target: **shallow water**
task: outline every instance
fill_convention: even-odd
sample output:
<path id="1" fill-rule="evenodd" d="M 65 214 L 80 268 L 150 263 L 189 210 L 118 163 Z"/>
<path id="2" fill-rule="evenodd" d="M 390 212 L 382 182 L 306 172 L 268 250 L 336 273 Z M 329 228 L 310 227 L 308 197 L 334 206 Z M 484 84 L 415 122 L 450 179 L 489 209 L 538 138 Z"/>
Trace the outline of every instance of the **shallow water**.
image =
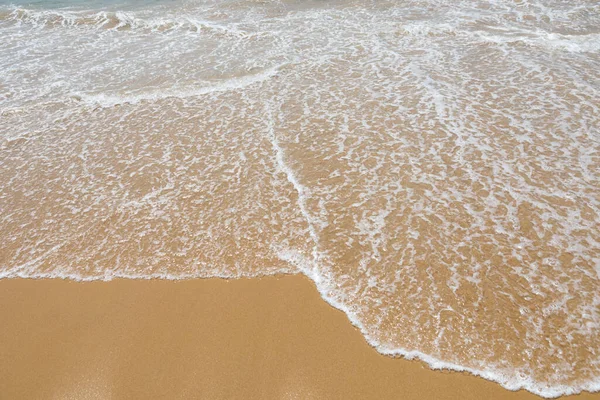
<path id="1" fill-rule="evenodd" d="M 600 4 L 590 1 L 370 1 L 212 1 L 194 2 L 42 2 L 0 5 L 0 277 L 60 277 L 73 279 L 233 277 L 302 272 L 314 280 L 326 301 L 343 310 L 380 352 L 422 358 L 432 366 L 468 370 L 512 389 L 523 388 L 546 397 L 600 388 Z"/>

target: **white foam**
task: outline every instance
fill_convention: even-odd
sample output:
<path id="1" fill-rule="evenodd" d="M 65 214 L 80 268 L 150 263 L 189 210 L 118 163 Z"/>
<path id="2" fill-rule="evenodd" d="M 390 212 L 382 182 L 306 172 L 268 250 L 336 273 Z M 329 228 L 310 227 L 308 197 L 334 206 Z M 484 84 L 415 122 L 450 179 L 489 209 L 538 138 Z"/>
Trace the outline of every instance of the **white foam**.
<path id="1" fill-rule="evenodd" d="M 79 99 L 92 106 L 96 106 L 106 108 L 118 105 L 131 104 L 136 104 L 149 101 L 156 101 L 171 98 L 183 99 L 202 96 L 208 94 L 241 90 L 249 86 L 256 84 L 274 77 L 285 64 L 281 64 L 253 74 L 231 78 L 219 81 L 211 85 L 204 86 L 199 88 L 186 89 L 146 91 L 138 94 L 124 94 L 124 95 L 105 93 L 72 93 L 70 98 Z"/>
<path id="2" fill-rule="evenodd" d="M 247 37 L 255 34 L 240 30 L 234 25 L 223 25 L 191 15 L 180 15 L 169 17 L 151 17 L 133 12 L 117 11 L 113 12 L 101 11 L 43 10 L 29 9 L 18 7 L 14 7 L 6 11 L 0 10 L 0 21 L 6 21 L 39 28 L 55 26 L 65 28 L 83 29 L 87 28 L 107 30 L 128 30 L 164 33 L 177 30 L 182 30 L 192 32 L 201 32 L 216 33 L 241 37 Z"/>
<path id="3" fill-rule="evenodd" d="M 509 44 L 522 43 L 528 45 L 542 47 L 552 50 L 560 50 L 579 53 L 586 52 L 592 53 L 600 51 L 600 34 L 593 33 L 582 35 L 566 35 L 546 32 L 539 30 L 535 31 L 515 30 L 511 30 L 502 35 L 483 32 L 477 32 L 476 36 L 485 41 L 500 44 Z"/>
<path id="4" fill-rule="evenodd" d="M 523 389 L 546 398 L 554 398 L 562 396 L 578 394 L 584 391 L 593 392 L 600 392 L 600 376 L 588 382 L 574 386 L 562 385 L 555 385 L 534 381 L 525 374 L 512 370 L 476 369 L 445 361 L 419 351 L 393 347 L 380 343 L 371 336 L 368 329 L 361 322 L 355 311 L 332 295 L 336 286 L 329 277 L 316 273 L 311 260 L 307 260 L 297 252 L 289 251 L 280 251 L 280 258 L 293 264 L 306 276 L 314 282 L 321 296 L 327 303 L 345 313 L 352 324 L 361 331 L 367 342 L 381 354 L 392 356 L 400 356 L 408 360 L 419 360 L 426 363 L 433 370 L 450 370 L 460 372 L 466 372 L 498 383 L 508 390 L 515 391 Z"/>

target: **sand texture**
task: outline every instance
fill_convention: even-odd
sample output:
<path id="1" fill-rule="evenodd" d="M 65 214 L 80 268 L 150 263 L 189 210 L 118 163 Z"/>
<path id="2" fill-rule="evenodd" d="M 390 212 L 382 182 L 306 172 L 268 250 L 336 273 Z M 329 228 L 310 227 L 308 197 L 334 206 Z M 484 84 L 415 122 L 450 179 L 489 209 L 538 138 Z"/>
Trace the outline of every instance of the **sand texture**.
<path id="1" fill-rule="evenodd" d="M 351 325 L 344 314 L 325 303 L 309 280 L 300 276 L 281 276 L 256 279 L 225 280 L 215 279 L 182 281 L 136 280 L 79 283 L 70 281 L 8 279 L 0 280 L 0 399 L 395 399 L 534 399 L 538 397 L 524 391 L 510 392 L 494 383 L 462 373 L 430 370 L 419 362 L 382 356 L 367 344 L 358 330 Z M 600 394 L 585 393 L 577 399 L 600 399 Z"/>

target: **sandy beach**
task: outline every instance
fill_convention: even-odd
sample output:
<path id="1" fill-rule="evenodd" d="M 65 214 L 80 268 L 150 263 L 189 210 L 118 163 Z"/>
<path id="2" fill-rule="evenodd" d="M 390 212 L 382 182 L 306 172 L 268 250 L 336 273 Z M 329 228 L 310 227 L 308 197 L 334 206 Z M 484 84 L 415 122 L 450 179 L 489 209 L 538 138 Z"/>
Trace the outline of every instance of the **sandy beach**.
<path id="1" fill-rule="evenodd" d="M 270 399 L 476 399 L 557 396 L 600 391 L 600 15 L 598 1 L 580 0 L 375 0 L 184 0 L 0 0 L 0 361 L 0 399 Z M 447 372 L 430 370 L 427 364 L 382 355 L 418 355 Z"/>
<path id="2" fill-rule="evenodd" d="M 526 391 L 510 392 L 492 382 L 461 373 L 430 370 L 420 362 L 395 359 L 381 355 L 368 345 L 357 329 L 351 325 L 344 314 L 323 302 L 311 281 L 302 276 L 282 276 L 257 279 L 224 280 L 214 279 L 181 281 L 131 280 L 98 281 L 85 283 L 62 280 L 35 280 L 13 279 L 0 281 L 0 377 L 0 399 L 353 399 L 540 399 Z M 576 399 L 600 399 L 600 394 L 585 393 Z"/>

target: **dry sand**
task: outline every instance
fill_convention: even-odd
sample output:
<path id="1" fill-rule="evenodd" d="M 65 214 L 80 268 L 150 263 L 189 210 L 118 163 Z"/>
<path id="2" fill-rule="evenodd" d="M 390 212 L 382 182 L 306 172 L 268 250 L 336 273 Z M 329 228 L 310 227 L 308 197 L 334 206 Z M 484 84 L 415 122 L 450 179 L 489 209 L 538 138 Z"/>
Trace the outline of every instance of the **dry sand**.
<path id="1" fill-rule="evenodd" d="M 122 280 L 82 283 L 58 280 L 1 280 L 0 286 L 0 399 L 354 399 L 540 399 L 526 391 L 510 392 L 491 382 L 462 373 L 429 370 L 423 363 L 382 356 L 367 344 L 358 330 L 351 325 L 344 314 L 325 303 L 307 278 L 300 276 L 281 276 L 256 279 L 227 280 L 159 281 Z M 578 399 L 600 399 L 598 394 L 583 394 Z"/>

